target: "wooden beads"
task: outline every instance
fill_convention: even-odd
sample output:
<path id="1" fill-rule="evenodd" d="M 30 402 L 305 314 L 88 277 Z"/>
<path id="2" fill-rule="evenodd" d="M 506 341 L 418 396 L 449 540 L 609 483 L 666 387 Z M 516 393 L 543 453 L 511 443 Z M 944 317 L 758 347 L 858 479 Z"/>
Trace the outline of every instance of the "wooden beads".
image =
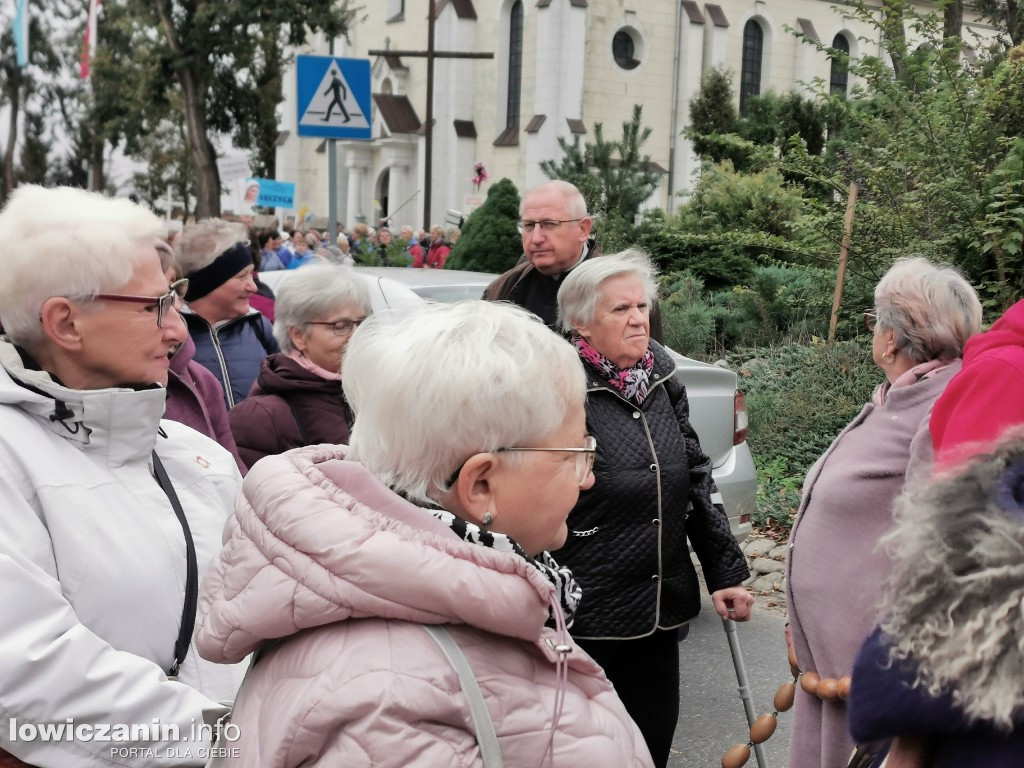
<path id="1" fill-rule="evenodd" d="M 724 753 L 721 763 L 722 768 L 740 768 L 745 765 L 749 759 L 751 752 L 749 746 L 742 744 L 736 744 Z"/>
<path id="2" fill-rule="evenodd" d="M 777 725 L 777 720 L 775 716 L 771 714 L 761 714 L 755 721 L 750 730 L 750 740 L 755 744 L 759 744 L 768 740 L 775 732 Z"/>
<path id="3" fill-rule="evenodd" d="M 796 686 L 794 682 L 784 682 L 778 689 L 773 702 L 775 709 L 780 712 L 785 712 L 792 708 L 794 703 Z"/>
<path id="4" fill-rule="evenodd" d="M 848 697 L 850 685 L 850 676 L 845 676 L 839 679 L 833 678 L 822 678 L 813 672 L 805 672 L 800 677 L 801 688 L 810 695 L 816 696 L 824 702 L 833 702 L 839 700 L 845 701 Z"/>
<path id="5" fill-rule="evenodd" d="M 804 672 L 800 677 L 800 685 L 803 690 L 810 695 L 815 695 L 820 681 L 820 678 L 818 674 L 814 672 Z"/>

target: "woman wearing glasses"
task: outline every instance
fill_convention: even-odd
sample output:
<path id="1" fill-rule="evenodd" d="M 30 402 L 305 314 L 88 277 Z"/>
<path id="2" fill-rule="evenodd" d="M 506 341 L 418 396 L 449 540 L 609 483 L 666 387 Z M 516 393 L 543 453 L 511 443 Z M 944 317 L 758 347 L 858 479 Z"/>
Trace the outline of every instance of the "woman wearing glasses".
<path id="1" fill-rule="evenodd" d="M 368 289 L 363 281 L 351 270 L 328 264 L 318 264 L 305 267 L 282 283 L 277 294 L 274 334 L 282 351 L 266 358 L 247 398 L 229 412 L 231 428 L 243 460 L 249 468 L 264 456 L 281 453 L 292 448 L 323 443 L 348 444 L 352 413 L 343 391 L 341 369 L 347 345 L 354 331 L 372 311 Z"/>
<path id="2" fill-rule="evenodd" d="M 159 723 L 160 727 L 134 732 L 131 747 L 168 755 L 161 765 L 194 765 L 182 755 L 209 745 L 192 727 L 220 700 L 231 699 L 241 678 L 240 671 L 201 660 L 190 645 L 199 579 L 220 546 L 221 533 L 242 480 L 232 456 L 212 440 L 183 425 L 163 418 L 170 351 L 188 336 L 178 311 L 186 283 L 169 285 L 153 242 L 164 229 L 160 219 L 136 204 L 74 189 L 25 186 L 17 188 L 0 214 L 0 237 L 26 246 L 0 253 L 0 318 L 7 335 L 0 337 L 0 552 L 0 686 L 4 721 L 17 724 L 0 729 L 0 764 L 13 757 L 35 766 L 96 766 L 116 763 L 111 742 L 81 736 L 105 728 Z M 68 724 L 66 738 L 33 738 L 36 724 Z"/>
<path id="3" fill-rule="evenodd" d="M 507 305 L 473 301 L 431 306 L 394 323 L 371 317 L 353 336 L 344 360 L 345 389 L 357 415 L 349 447 L 321 445 L 266 458 L 250 470 L 223 550 L 201 596 L 197 641 L 207 659 L 231 663 L 262 647 L 234 709 L 241 765 L 280 768 L 295 766 L 479 766 L 486 739 L 473 721 L 490 721 L 507 768 L 548 765 L 596 768 L 651 766 L 646 746 L 603 673 L 566 633 L 580 595 L 571 574 L 545 553 L 566 540 L 566 518 L 582 489 L 590 488 L 594 443 L 585 432 L 583 371 L 572 349 L 529 314 Z M 424 625 L 442 626 L 469 662 L 470 675 L 462 680 Z M 483 699 L 469 696 L 475 678 Z"/>
<path id="4" fill-rule="evenodd" d="M 689 422 L 685 389 L 675 377 L 675 362 L 664 348 L 650 339 L 650 313 L 656 297 L 655 268 L 641 251 L 628 251 L 586 261 L 567 275 L 558 292 L 558 321 L 582 360 L 587 377 L 586 430 L 598 439 L 594 486 L 583 491 L 569 518 L 569 538 L 555 556 L 573 571 L 585 595 L 573 631 L 574 639 L 602 665 L 645 738 L 656 766 L 665 766 L 679 715 L 679 638 L 686 625 L 701 610 L 697 576 L 687 549 L 687 536 L 700 560 L 715 609 L 724 618 L 747 620 L 753 600 L 741 583 L 749 576 L 745 559 L 733 537 L 705 455 Z"/>
<path id="5" fill-rule="evenodd" d="M 790 767 L 846 768 L 854 745 L 849 734 L 845 696 L 856 653 L 876 622 L 878 598 L 891 570 L 889 560 L 878 548 L 879 541 L 893 526 L 893 501 L 904 486 L 929 472 L 933 459 L 927 420 L 934 402 L 960 367 L 963 344 L 980 328 L 982 309 L 973 287 L 954 269 L 918 257 L 898 260 L 875 287 L 875 307 L 864 316 L 873 335 L 872 356 L 885 378 L 870 400 L 809 471 L 803 489 L 803 500 L 791 533 L 786 584 L 791 642 L 803 676 L 797 694 L 788 763 Z"/>

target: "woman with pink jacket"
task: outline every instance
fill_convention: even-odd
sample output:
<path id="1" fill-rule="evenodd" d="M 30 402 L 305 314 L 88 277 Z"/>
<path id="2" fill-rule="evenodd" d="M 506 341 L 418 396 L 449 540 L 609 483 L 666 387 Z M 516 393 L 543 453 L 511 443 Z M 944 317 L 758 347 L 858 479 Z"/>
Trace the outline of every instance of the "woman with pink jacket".
<path id="1" fill-rule="evenodd" d="M 356 415 L 350 447 L 317 445 L 259 461 L 247 477 L 220 556 L 207 575 L 200 599 L 195 642 L 206 659 L 228 663 L 258 652 L 233 712 L 235 766 L 306 766 L 484 766 L 468 688 L 424 625 L 442 625 L 468 661 L 507 768 L 552 766 L 652 766 L 646 745 L 599 666 L 574 644 L 567 631 L 581 594 L 571 575 L 546 553 L 566 541 L 566 519 L 581 490 L 593 484 L 594 439 L 585 434 L 583 369 L 573 349 L 531 315 L 513 306 L 475 301 L 432 306 L 399 321 L 374 316 L 353 335 L 344 363 L 345 388 Z"/>

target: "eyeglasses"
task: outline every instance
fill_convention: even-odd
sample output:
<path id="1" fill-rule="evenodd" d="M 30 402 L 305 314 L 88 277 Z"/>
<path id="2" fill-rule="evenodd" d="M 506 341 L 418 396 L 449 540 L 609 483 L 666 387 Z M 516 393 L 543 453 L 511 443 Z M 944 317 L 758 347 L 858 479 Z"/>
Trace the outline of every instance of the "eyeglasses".
<path id="1" fill-rule="evenodd" d="M 541 448 L 519 447 L 497 449 L 497 452 L 566 452 L 576 453 L 576 473 L 579 484 L 583 484 L 592 471 L 596 456 L 597 441 L 595 437 L 588 435 L 584 441 L 584 446 L 580 448 Z"/>
<path id="2" fill-rule="evenodd" d="M 567 220 L 543 220 L 539 221 L 525 220 L 521 220 L 517 221 L 517 228 L 520 233 L 531 233 L 538 226 L 545 232 L 550 232 L 555 230 L 561 225 L 565 223 L 570 223 L 582 221 L 581 217 Z"/>
<path id="3" fill-rule="evenodd" d="M 176 310 L 180 309 L 181 303 L 188 291 L 189 279 L 180 279 L 170 285 L 168 293 L 158 297 L 146 297 L 116 294 L 108 294 L 104 293 L 96 294 L 93 298 L 97 300 L 149 304 L 155 307 L 157 311 L 157 327 L 162 328 L 168 310 L 172 307 Z"/>
<path id="4" fill-rule="evenodd" d="M 343 319 L 336 321 L 309 321 L 309 325 L 322 325 L 331 327 L 335 335 L 343 337 L 351 335 L 357 327 L 363 323 L 366 319 L 365 317 L 359 320 Z"/>
<path id="5" fill-rule="evenodd" d="M 872 311 L 865 311 L 863 314 L 866 327 L 868 331 L 873 332 L 877 321 L 877 314 Z"/>

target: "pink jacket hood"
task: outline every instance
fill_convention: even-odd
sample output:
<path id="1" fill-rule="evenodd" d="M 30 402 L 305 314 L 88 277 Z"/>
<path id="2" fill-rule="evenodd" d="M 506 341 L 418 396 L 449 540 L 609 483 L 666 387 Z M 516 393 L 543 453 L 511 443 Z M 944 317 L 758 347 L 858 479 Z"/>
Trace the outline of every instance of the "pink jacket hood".
<path id="1" fill-rule="evenodd" d="M 358 463 L 344 460 L 345 446 L 320 445 L 262 459 L 248 474 L 225 534 L 225 546 L 205 577 L 199 603 L 196 639 L 202 657 L 219 662 L 237 662 L 266 640 L 291 635 L 301 630 L 353 618 L 385 618 L 420 623 L 468 624 L 490 633 L 537 642 L 544 632 L 554 587 L 520 556 L 464 542 L 431 514 L 396 495 Z"/>

